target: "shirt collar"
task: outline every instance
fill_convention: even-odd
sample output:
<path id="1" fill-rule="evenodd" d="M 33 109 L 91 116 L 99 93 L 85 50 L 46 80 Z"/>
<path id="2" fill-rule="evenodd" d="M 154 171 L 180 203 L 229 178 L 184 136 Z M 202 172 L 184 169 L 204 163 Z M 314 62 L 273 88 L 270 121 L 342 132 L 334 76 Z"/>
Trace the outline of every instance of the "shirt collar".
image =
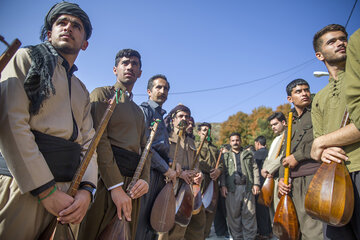
<path id="1" fill-rule="evenodd" d="M 295 108 L 292 108 L 291 110 L 293 113 L 293 117 L 296 118 L 300 118 L 307 112 L 311 112 L 311 103 L 308 107 L 307 106 L 299 117 L 298 114 Z"/>
<path id="2" fill-rule="evenodd" d="M 74 72 L 78 70 L 77 66 L 74 64 L 70 69 L 70 66 L 68 62 L 62 55 L 58 53 L 59 57 L 59 60 L 62 65 L 65 69 L 69 76 L 73 75 Z"/>
<path id="3" fill-rule="evenodd" d="M 337 76 L 338 80 L 333 79 L 335 78 L 329 77 L 329 83 L 331 83 L 335 81 L 336 82 L 341 81 L 343 78 L 345 74 L 345 71 L 340 70 L 339 72 L 338 70 Z"/>
<path id="4" fill-rule="evenodd" d="M 129 99 L 131 102 L 133 99 L 133 94 L 132 92 L 128 92 L 126 88 L 121 82 L 117 81 L 116 82 L 114 85 L 115 90 L 116 89 L 120 88 L 125 94 Z"/>
<path id="5" fill-rule="evenodd" d="M 148 101 L 150 107 L 151 107 L 156 110 L 163 116 L 166 112 L 166 110 L 162 109 L 162 107 L 157 103 L 150 99 Z"/>

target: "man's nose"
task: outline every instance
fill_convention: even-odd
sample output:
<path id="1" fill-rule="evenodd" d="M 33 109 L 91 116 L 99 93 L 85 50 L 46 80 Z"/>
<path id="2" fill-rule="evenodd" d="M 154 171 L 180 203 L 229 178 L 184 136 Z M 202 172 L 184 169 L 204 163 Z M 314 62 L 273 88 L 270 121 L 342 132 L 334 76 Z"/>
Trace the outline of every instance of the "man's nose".
<path id="1" fill-rule="evenodd" d="M 339 38 L 336 42 L 336 45 L 339 46 L 345 46 L 345 44 L 346 40 L 340 39 Z"/>
<path id="2" fill-rule="evenodd" d="M 64 26 L 64 30 L 69 32 L 73 32 L 72 31 L 73 26 L 72 26 L 71 22 L 69 22 Z"/>

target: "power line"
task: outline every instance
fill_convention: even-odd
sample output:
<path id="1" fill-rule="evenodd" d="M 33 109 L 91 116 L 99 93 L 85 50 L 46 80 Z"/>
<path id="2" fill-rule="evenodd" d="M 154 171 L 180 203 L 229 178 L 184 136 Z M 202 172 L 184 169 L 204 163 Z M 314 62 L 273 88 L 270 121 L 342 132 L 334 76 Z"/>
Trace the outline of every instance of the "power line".
<path id="1" fill-rule="evenodd" d="M 358 0 L 356 0 L 352 9 L 349 16 L 347 21 L 345 27 L 346 28 L 348 24 L 354 10 Z"/>
<path id="2" fill-rule="evenodd" d="M 259 95 L 260 94 L 265 92 L 273 88 L 280 83 L 296 73 L 302 70 L 304 67 L 291 74 L 285 78 L 273 84 L 271 87 L 267 88 L 266 88 L 251 96 L 246 98 L 246 99 L 231 106 L 225 109 L 207 117 L 206 120 L 210 119 L 215 116 L 219 116 L 218 115 L 236 107 L 241 103 L 243 103 Z M 356 0 L 351 11 L 346 23 L 345 28 L 346 28 L 351 18 L 352 14 L 354 10 L 358 0 Z M 300 65 L 297 66 L 299 66 L 304 65 L 314 59 L 312 59 Z M 293 67 L 293 69 L 295 68 L 297 67 Z"/>
<path id="3" fill-rule="evenodd" d="M 246 98 L 246 99 L 239 102 L 227 108 L 209 116 L 205 119 L 202 121 L 208 121 L 215 116 L 217 116 L 222 113 L 226 112 L 238 106 L 243 103 L 248 101 L 253 98 L 258 96 L 263 93 L 273 88 L 282 82 L 286 80 L 297 73 L 304 69 L 306 66 L 304 65 L 303 67 L 277 82 L 276 82 L 269 87 L 262 90 L 256 93 L 251 96 Z"/>
<path id="4" fill-rule="evenodd" d="M 281 71 L 277 73 L 273 74 L 267 76 L 252 80 L 235 84 L 223 86 L 212 88 L 195 90 L 189 91 L 177 92 L 169 93 L 169 95 L 174 95 L 189 94 L 203 92 L 215 91 L 240 86 L 249 84 L 267 79 L 290 71 L 294 69 L 298 68 L 311 62 L 316 59 L 314 58 L 311 59 L 306 61 L 300 64 L 285 70 Z M 134 94 L 137 96 L 147 96 L 147 94 Z"/>

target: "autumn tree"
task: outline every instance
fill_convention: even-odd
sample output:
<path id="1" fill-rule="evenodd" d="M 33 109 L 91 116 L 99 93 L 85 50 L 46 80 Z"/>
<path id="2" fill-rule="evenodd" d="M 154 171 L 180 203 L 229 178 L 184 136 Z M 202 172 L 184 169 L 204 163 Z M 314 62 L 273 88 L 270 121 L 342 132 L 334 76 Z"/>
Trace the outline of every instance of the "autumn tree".
<path id="1" fill-rule="evenodd" d="M 216 143 L 218 145 L 229 143 L 229 137 L 232 132 L 239 132 L 241 136 L 242 140 L 242 145 L 254 144 L 254 140 L 257 136 L 262 135 L 267 139 L 267 146 L 271 146 L 270 145 L 272 141 L 275 136 L 272 130 L 269 125 L 267 118 L 274 112 L 270 107 L 261 106 L 254 109 L 250 115 L 242 112 L 241 111 L 229 117 L 227 121 L 223 122 L 220 127 L 219 135 L 218 135 Z M 286 117 L 291 108 L 291 104 L 287 103 L 278 106 L 275 111 L 283 112 Z"/>
<path id="2" fill-rule="evenodd" d="M 231 133 L 235 132 L 239 132 L 241 136 L 243 144 L 247 144 L 248 140 L 247 141 L 249 133 L 248 135 L 249 118 L 247 114 L 242 112 L 239 112 L 234 115 L 230 116 L 227 121 L 223 122 L 221 125 L 220 134 L 219 138 L 218 145 L 225 144 L 229 143 L 229 137 Z"/>
<path id="3" fill-rule="evenodd" d="M 290 103 L 287 103 L 280 105 L 276 108 L 276 112 L 281 112 L 286 116 L 288 116 L 288 112 L 289 113 L 291 109 L 291 105 Z"/>

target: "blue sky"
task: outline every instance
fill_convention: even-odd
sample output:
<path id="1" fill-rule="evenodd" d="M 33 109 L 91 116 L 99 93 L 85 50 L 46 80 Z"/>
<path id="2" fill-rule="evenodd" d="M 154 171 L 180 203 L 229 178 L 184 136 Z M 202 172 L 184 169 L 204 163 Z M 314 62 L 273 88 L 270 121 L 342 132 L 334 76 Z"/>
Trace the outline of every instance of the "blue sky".
<path id="1" fill-rule="evenodd" d="M 286 102 L 285 85 L 295 78 L 305 78 L 310 84 L 312 92 L 317 92 L 327 84 L 327 77 L 315 78 L 312 71 L 326 71 L 324 64 L 316 60 L 312 46 L 312 39 L 315 32 L 331 22 L 345 25 L 355 1 L 351 0 L 253 1 L 230 0 L 216 1 L 209 0 L 157 1 L 121 1 L 109 0 L 99 1 L 81 0 L 76 2 L 89 14 L 94 30 L 87 50 L 79 54 L 76 64 L 80 69 L 76 74 L 85 84 L 90 92 L 98 86 L 111 85 L 116 81 L 112 71 L 116 52 L 124 48 L 132 48 L 138 50 L 142 56 L 143 73 L 133 89 L 134 101 L 139 104 L 147 100 L 146 91 L 147 80 L 157 73 L 166 74 L 171 85 L 170 93 L 164 108 L 168 111 L 180 102 L 191 108 L 195 121 L 223 122 L 230 116 L 239 111 L 249 113 L 258 106 L 275 107 Z M 48 0 L 29 1 L 23 0 L 0 0 L 0 33 L 9 42 L 18 37 L 25 46 L 39 43 L 40 28 L 47 12 L 56 1 Z M 358 2 L 346 30 L 351 34 L 360 27 L 360 4 Z M 209 91 L 184 94 L 174 94 L 184 92 L 216 88 L 223 88 Z M 0 47 L 1 53 L 6 49 L 3 43 Z M 239 85 L 227 88 L 221 87 Z"/>

